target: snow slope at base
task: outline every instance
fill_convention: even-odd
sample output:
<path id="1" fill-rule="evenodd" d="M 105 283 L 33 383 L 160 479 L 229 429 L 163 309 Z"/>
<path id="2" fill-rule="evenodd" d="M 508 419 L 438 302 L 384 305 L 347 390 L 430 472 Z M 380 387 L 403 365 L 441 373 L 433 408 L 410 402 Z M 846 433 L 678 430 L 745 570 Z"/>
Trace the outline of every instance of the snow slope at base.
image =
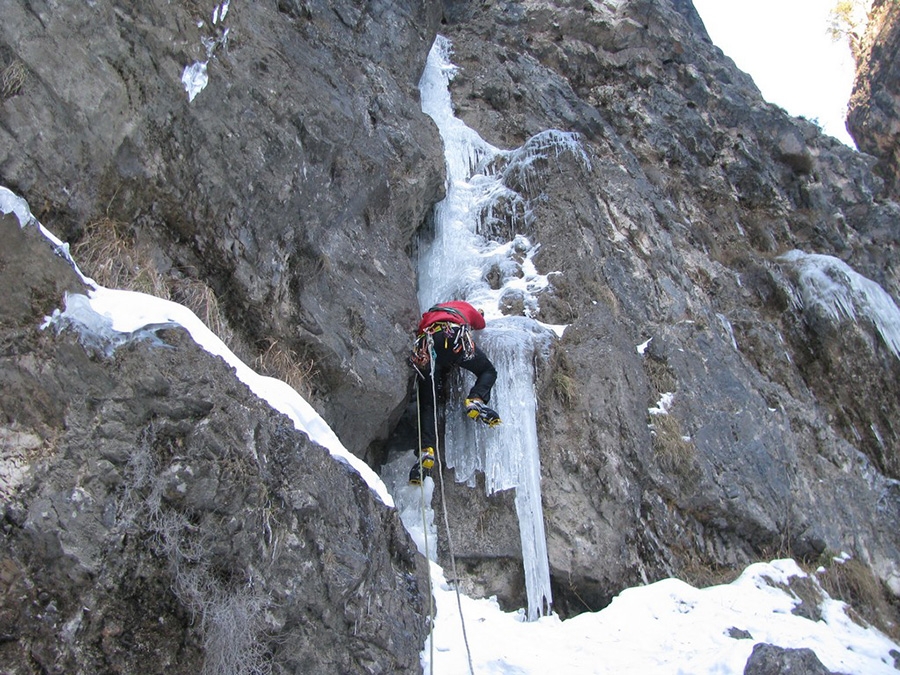
<path id="1" fill-rule="evenodd" d="M 898 646 L 873 628 L 865 629 L 849 620 L 842 603 L 827 598 L 822 606 L 823 620 L 815 622 L 790 613 L 799 601 L 772 585 L 794 576 L 806 576 L 791 559 L 751 565 L 734 583 L 699 590 L 674 578 L 623 591 L 606 609 L 562 621 L 554 615 L 531 622 L 524 621 L 524 612 L 504 613 L 493 600 L 460 599 L 474 672 L 515 674 L 574 673 L 708 674 L 741 675 L 755 644 L 763 642 L 787 648 L 811 648 L 830 671 L 860 675 L 895 674 L 893 651 Z M 431 565 L 437 608 L 433 653 L 427 644 L 423 654 L 423 672 L 428 673 L 433 654 L 434 673 L 468 673 L 467 654 L 455 591 L 446 582 L 441 568 Z M 753 637 L 740 639 L 728 636 L 731 628 L 749 633 Z"/>

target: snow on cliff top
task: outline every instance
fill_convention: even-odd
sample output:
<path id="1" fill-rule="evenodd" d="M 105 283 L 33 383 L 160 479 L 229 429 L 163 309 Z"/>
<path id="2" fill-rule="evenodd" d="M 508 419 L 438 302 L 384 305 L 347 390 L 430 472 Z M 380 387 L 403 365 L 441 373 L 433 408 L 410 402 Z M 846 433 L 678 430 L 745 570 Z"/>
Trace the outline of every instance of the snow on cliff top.
<path id="1" fill-rule="evenodd" d="M 103 342 L 118 341 L 164 326 L 179 325 L 188 331 L 196 343 L 210 353 L 220 357 L 235 369 L 237 377 L 258 396 L 291 419 L 297 429 L 305 433 L 314 441 L 328 449 L 332 456 L 355 469 L 386 505 L 393 506 L 393 500 L 380 478 L 367 464 L 348 451 L 331 428 L 302 396 L 283 381 L 260 375 L 244 363 L 192 312 L 182 305 L 153 296 L 135 292 L 105 288 L 83 275 L 73 261 L 73 265 L 87 285 L 93 287 L 88 296 L 70 295 L 66 297 L 66 310 L 57 313 L 47 321 L 63 316 Z M 25 201 L 4 187 L 0 186 L 0 212 L 15 213 L 21 225 L 37 224 L 54 245 L 68 257 L 68 248 L 38 223 Z"/>

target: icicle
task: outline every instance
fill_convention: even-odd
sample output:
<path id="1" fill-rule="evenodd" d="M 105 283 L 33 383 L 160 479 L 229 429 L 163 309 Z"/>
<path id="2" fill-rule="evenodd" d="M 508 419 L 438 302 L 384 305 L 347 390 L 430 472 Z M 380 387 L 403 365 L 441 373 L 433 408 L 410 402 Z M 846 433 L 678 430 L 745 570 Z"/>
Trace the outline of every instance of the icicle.
<path id="1" fill-rule="evenodd" d="M 880 285 L 858 273 L 841 260 L 827 255 L 809 254 L 795 249 L 778 258 L 796 269 L 798 276 L 798 290 L 792 299 L 798 308 L 818 307 L 835 322 L 847 319 L 854 321 L 864 318 L 871 321 L 890 350 L 900 359 L 900 310 L 891 297 Z"/>
<path id="2" fill-rule="evenodd" d="M 528 601 L 528 619 L 532 620 L 548 613 L 551 602 L 550 578 L 541 500 L 540 477 L 540 458 L 536 426 L 535 361 L 547 356 L 553 333 L 532 320 L 522 317 L 507 317 L 493 321 L 481 336 L 481 342 L 499 370 L 493 398 L 502 403 L 503 424 L 493 429 L 474 424 L 460 411 L 447 414 L 445 449 L 447 465 L 455 468 L 457 479 L 474 487 L 476 471 L 484 473 L 486 494 L 515 488 L 515 502 L 519 525 Z M 457 381 L 448 396 L 449 400 L 460 400 L 472 383 L 470 374 L 464 373 L 461 382 Z"/>

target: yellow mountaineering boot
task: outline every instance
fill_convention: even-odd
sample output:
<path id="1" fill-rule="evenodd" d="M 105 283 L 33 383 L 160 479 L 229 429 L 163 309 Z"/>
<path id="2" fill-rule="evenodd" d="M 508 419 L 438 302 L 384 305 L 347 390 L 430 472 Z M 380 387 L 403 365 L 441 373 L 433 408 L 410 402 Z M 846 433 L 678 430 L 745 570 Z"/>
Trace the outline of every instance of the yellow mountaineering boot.
<path id="1" fill-rule="evenodd" d="M 430 469 L 434 466 L 435 460 L 435 453 L 434 448 L 429 446 L 423 449 L 420 455 L 420 459 L 422 466 L 426 469 Z"/>
<path id="2" fill-rule="evenodd" d="M 497 412 L 486 405 L 482 399 L 478 398 L 470 398 L 465 400 L 466 415 L 473 419 L 479 419 L 490 427 L 494 427 L 500 424 L 501 420 Z"/>
<path id="3" fill-rule="evenodd" d="M 421 485 L 425 478 L 430 476 L 435 462 L 435 453 L 434 448 L 430 446 L 422 449 L 418 459 L 411 469 L 409 475 L 409 484 L 414 485 Z"/>

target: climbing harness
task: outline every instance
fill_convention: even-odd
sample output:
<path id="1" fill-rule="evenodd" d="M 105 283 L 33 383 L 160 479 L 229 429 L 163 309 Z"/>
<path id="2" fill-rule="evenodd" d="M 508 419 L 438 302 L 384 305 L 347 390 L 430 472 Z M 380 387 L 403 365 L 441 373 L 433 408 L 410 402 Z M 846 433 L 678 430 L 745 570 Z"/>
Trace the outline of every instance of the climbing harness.
<path id="1" fill-rule="evenodd" d="M 474 675 L 474 671 L 470 647 L 468 641 L 459 588 L 459 580 L 446 506 L 440 448 L 438 438 L 435 438 L 435 452 L 437 473 L 439 477 L 440 491 L 440 498 L 443 505 L 442 509 L 453 578 L 463 638 L 466 650 L 470 675 Z M 429 584 L 431 623 L 432 633 L 430 637 L 431 653 L 430 666 L 432 675 L 434 667 L 434 613 L 431 582 L 429 569 Z M 427 532 L 427 520 L 425 502 L 424 479 L 420 483 L 423 528 L 425 535 L 426 559 L 430 567 L 430 558 L 428 553 Z M 418 438 L 418 453 L 420 458 L 423 451 L 421 433 L 421 411 L 419 389 L 419 384 L 417 380 L 416 385 L 417 419 L 419 431 Z M 436 386 L 434 377 L 435 361 L 431 357 L 429 372 L 432 390 L 432 401 L 436 401 Z M 438 422 L 437 405 L 433 405 L 434 416 L 433 423 L 436 431 Z M 433 354 L 433 343 L 430 348 Z"/>
<path id="2" fill-rule="evenodd" d="M 419 378 L 424 379 L 432 369 L 436 356 L 434 349 L 434 344 L 433 333 L 423 332 L 417 338 L 410 357 L 410 362 L 416 371 Z"/>

